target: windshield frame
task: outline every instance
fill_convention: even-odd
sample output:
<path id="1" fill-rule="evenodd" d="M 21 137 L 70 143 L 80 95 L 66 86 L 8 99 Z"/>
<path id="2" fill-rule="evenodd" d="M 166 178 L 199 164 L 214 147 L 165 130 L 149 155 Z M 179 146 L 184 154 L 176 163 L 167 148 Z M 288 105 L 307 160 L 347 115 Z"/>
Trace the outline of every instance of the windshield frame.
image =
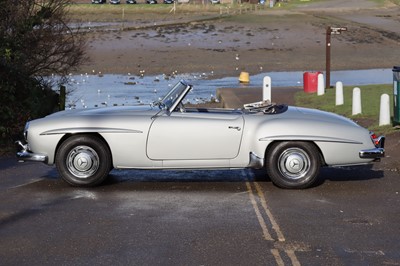
<path id="1" fill-rule="evenodd" d="M 191 90 L 192 86 L 185 81 L 184 80 L 180 80 L 177 84 L 174 85 L 171 89 L 162 99 L 158 101 L 153 103 L 153 105 L 158 105 L 160 109 L 165 110 L 167 110 L 170 114 L 178 106 L 185 97 L 190 90 Z"/>

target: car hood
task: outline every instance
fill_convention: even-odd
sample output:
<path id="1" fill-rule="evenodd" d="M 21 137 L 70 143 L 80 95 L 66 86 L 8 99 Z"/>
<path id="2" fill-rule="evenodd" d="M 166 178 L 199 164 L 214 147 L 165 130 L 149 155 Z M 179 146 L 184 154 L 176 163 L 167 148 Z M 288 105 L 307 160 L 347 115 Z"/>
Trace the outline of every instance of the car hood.
<path id="1" fill-rule="evenodd" d="M 151 117 L 158 113 L 161 110 L 157 107 L 153 107 L 149 105 L 142 105 L 138 106 L 125 106 L 107 107 L 88 109 L 78 109 L 62 111 L 50 115 L 40 119 L 29 121 L 29 128 L 30 134 L 50 135 L 71 133 L 88 132 L 103 132 L 107 133 L 114 132 L 141 132 L 145 131 L 151 121 Z"/>

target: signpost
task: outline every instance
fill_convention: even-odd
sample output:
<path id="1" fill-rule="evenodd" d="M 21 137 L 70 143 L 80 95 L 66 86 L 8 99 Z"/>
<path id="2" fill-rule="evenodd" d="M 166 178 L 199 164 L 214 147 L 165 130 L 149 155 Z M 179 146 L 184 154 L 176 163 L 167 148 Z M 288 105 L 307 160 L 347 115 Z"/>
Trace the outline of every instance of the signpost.
<path id="1" fill-rule="evenodd" d="M 330 87 L 330 64 L 331 58 L 330 60 L 331 54 L 331 50 L 330 52 L 331 44 L 331 35 L 340 35 L 342 31 L 347 31 L 347 27 L 334 27 L 328 26 L 326 32 L 326 89 L 329 89 Z"/>

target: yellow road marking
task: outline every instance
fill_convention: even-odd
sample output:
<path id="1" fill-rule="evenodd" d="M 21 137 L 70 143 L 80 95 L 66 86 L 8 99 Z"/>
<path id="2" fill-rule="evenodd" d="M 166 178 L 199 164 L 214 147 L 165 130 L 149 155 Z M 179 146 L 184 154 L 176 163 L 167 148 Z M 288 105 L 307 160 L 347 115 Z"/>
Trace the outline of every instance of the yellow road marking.
<path id="1" fill-rule="evenodd" d="M 285 251 L 288 256 L 291 260 L 293 266 L 299 266 L 301 265 L 297 258 L 297 257 L 294 252 L 294 250 L 289 250 L 285 249 Z"/>
<path id="2" fill-rule="evenodd" d="M 281 257 L 278 249 L 271 249 L 271 252 L 274 257 L 276 262 L 278 266 L 283 266 L 285 265 L 284 262 Z"/>
<path id="3" fill-rule="evenodd" d="M 266 200 L 263 193 L 261 186 L 256 182 L 254 184 L 256 188 L 258 196 L 259 196 L 261 203 L 262 206 L 270 221 L 272 225 L 272 230 L 273 228 L 276 233 L 278 238 L 278 241 L 284 242 L 285 240 L 285 239 L 282 233 L 278 224 L 275 220 L 267 205 Z"/>
<path id="4" fill-rule="evenodd" d="M 261 214 L 260 210 L 254 196 L 253 191 L 249 182 L 246 182 L 246 184 L 248 191 L 251 203 L 252 203 L 254 209 L 260 225 L 262 229 L 265 240 L 272 241 L 273 239 L 270 234 L 268 230 L 267 226 L 264 219 Z"/>
<path id="5" fill-rule="evenodd" d="M 264 219 L 259 207 L 256 198 L 256 194 L 258 197 L 261 205 L 271 225 L 272 229 L 275 233 L 277 237 L 277 241 L 281 242 L 285 242 L 285 238 L 279 226 L 268 207 L 262 188 L 257 182 L 254 182 L 255 192 L 253 189 L 250 182 L 246 182 L 249 197 L 256 214 L 257 218 L 262 229 L 263 235 L 265 240 L 270 241 L 276 241 L 272 237 L 268 229 L 267 223 Z M 289 258 L 292 266 L 301 266 L 295 254 L 295 250 L 291 248 L 286 248 L 283 246 L 283 250 Z M 270 251 L 272 255 L 273 255 L 278 266 L 284 266 L 285 263 L 280 254 L 279 249 L 271 249 Z"/>

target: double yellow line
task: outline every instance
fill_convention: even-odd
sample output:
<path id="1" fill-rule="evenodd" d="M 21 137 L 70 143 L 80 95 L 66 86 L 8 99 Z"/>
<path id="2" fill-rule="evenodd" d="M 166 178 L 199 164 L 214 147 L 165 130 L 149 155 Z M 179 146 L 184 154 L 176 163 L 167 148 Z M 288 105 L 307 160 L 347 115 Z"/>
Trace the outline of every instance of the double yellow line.
<path id="1" fill-rule="evenodd" d="M 266 241 L 277 242 L 281 244 L 286 241 L 284 236 L 279 226 L 268 207 L 263 191 L 260 185 L 256 182 L 251 182 L 251 183 L 247 181 L 246 184 L 249 197 L 256 214 L 259 223 L 263 232 L 263 236 Z M 284 252 L 291 261 L 291 265 L 295 266 L 299 266 L 301 265 L 297 258 L 293 249 L 283 248 L 274 248 L 269 251 L 273 255 L 278 266 L 284 266 L 285 264 L 284 260 L 282 259 L 281 252 Z M 286 245 L 274 245 L 283 247 Z"/>

